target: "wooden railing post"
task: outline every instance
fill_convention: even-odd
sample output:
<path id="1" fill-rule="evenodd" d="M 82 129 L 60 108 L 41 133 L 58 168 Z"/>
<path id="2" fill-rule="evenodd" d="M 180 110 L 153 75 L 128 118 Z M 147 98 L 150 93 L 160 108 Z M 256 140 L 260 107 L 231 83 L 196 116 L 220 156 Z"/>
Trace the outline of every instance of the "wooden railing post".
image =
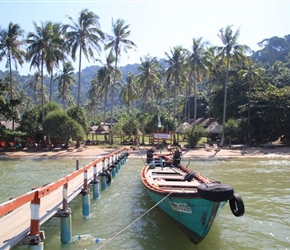
<path id="1" fill-rule="evenodd" d="M 67 211 L 68 209 L 68 193 L 67 195 L 68 191 L 68 183 L 65 183 L 63 186 L 63 203 L 62 201 L 63 207 L 63 211 Z"/>
<path id="2" fill-rule="evenodd" d="M 88 172 L 93 166 L 94 176 L 94 199 L 99 197 L 99 183 L 98 176 L 102 176 L 102 190 L 106 189 L 108 184 L 111 180 L 109 173 L 111 165 L 120 161 L 120 156 L 127 149 L 123 148 L 124 149 L 117 150 L 102 158 L 98 158 L 83 168 L 79 168 L 79 160 L 76 161 L 76 171 L 52 183 L 46 184 L 41 187 L 35 187 L 30 192 L 15 198 L 0 205 L 0 223 L 2 227 L 0 235 L 0 249 L 8 249 L 7 247 L 15 246 L 16 242 L 21 241 L 21 244 L 29 245 L 35 249 L 42 249 L 41 247 L 45 238 L 44 232 L 40 230 L 40 225 L 48 218 L 55 216 L 61 217 L 61 239 L 62 243 L 69 243 L 72 237 L 71 222 L 71 211 L 68 205 L 68 201 L 75 197 L 78 193 L 81 187 L 79 183 L 76 184 L 72 183 L 73 190 L 68 190 L 71 181 L 83 174 L 84 174 L 83 190 L 82 191 L 84 199 L 83 201 L 83 205 L 86 210 L 85 216 L 89 215 L 90 211 L 90 204 L 88 183 L 89 179 Z M 23 239 L 20 238 L 20 234 L 13 237 L 5 235 L 7 225 L 14 219 L 17 211 L 22 205 L 26 205 L 27 207 L 23 213 L 25 219 L 19 229 L 26 235 Z M 56 198 L 58 209 L 55 204 L 49 204 L 45 201 L 45 206 L 48 206 L 47 210 L 41 207 L 42 199 L 46 196 L 49 200 L 52 195 L 52 201 L 55 201 L 55 194 L 52 192 L 57 192 L 57 197 L 58 197 L 61 187 L 63 187 L 63 197 Z M 102 174 L 97 169 L 97 164 L 102 164 Z M 31 231 L 26 236 L 27 231 L 27 227 Z M 62 208 L 58 204 L 62 202 Z M 115 165 L 114 169 L 119 170 Z M 9 219 L 5 217 L 9 215 Z M 28 208 L 30 204 L 30 209 Z"/>
<path id="3" fill-rule="evenodd" d="M 26 238 L 25 240 L 27 241 L 29 245 L 35 245 L 41 249 L 44 238 L 45 240 L 44 232 L 42 231 L 40 231 L 40 204 L 41 200 L 39 196 L 39 191 L 36 191 L 34 194 L 34 198 L 31 202 L 30 208 L 31 212 L 30 229 L 30 233 Z"/>
<path id="4" fill-rule="evenodd" d="M 39 193 L 38 190 L 35 194 L 34 198 L 31 202 L 31 217 L 30 230 L 30 234 L 34 236 L 35 236 L 39 235 L 40 229 L 40 202 Z"/>

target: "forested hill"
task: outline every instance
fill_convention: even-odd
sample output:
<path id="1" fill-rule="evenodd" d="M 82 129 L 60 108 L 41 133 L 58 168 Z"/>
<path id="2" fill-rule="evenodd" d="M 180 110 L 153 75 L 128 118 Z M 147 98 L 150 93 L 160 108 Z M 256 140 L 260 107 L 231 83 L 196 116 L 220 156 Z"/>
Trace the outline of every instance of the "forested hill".
<path id="1" fill-rule="evenodd" d="M 101 66 L 93 65 L 95 66 L 90 66 L 83 69 L 81 73 L 82 93 L 81 95 L 83 100 L 87 98 L 86 95 L 91 86 L 91 82 L 94 77 L 95 77 L 97 72 L 100 67 Z M 27 91 L 28 96 L 32 96 L 32 92 L 28 86 L 35 80 L 35 76 L 32 74 L 24 75 L 20 75 L 17 71 L 13 71 L 13 76 L 16 80 L 16 81 L 19 85 L 19 89 L 23 89 Z M 139 64 L 127 64 L 129 65 L 119 67 L 119 68 L 122 73 L 123 78 L 126 79 L 127 74 L 131 72 L 135 75 L 138 74 L 138 68 Z M 72 88 L 72 94 L 76 99 L 77 91 L 77 86 L 78 72 L 76 72 L 75 75 L 76 79 L 76 83 Z M 50 76 L 46 73 L 44 80 L 45 86 L 46 84 L 47 89 L 49 89 L 50 83 Z M 9 75 L 9 72 L 7 71 L 4 72 L 0 70 L 0 78 L 5 79 L 5 76 Z M 58 85 L 55 82 L 53 88 L 54 89 L 53 93 L 57 92 Z M 57 102 L 57 98 L 56 94 L 53 95 L 53 100 Z M 164 60 L 160 60 L 161 64 Z M 56 73 L 55 76 L 57 75 Z"/>
<path id="2" fill-rule="evenodd" d="M 84 87 L 84 89 L 89 89 L 90 85 L 91 85 L 91 81 L 95 76 L 97 72 L 100 67 L 95 65 L 96 66 L 90 66 L 83 69 L 81 75 L 82 83 Z M 128 73 L 133 73 L 134 75 L 138 74 L 138 68 L 139 64 L 127 64 L 129 65 L 119 67 L 119 68 L 122 73 L 123 78 L 125 79 Z"/>
<path id="3" fill-rule="evenodd" d="M 94 65 L 95 66 L 90 66 L 83 69 L 81 73 L 82 91 L 82 96 L 86 94 L 88 91 L 91 85 L 92 80 L 95 76 L 100 66 Z M 30 96 L 31 92 L 31 91 L 28 86 L 30 83 L 34 81 L 35 77 L 33 74 L 24 75 L 20 75 L 17 71 L 13 71 L 13 76 L 16 80 L 16 81 L 19 85 L 19 89 L 25 89 Z M 122 73 L 123 77 L 126 78 L 127 74 L 130 72 L 134 74 L 137 74 L 139 64 L 129 64 L 127 65 L 119 68 Z M 44 79 L 46 87 L 49 88 L 50 81 L 50 77 L 46 74 Z M 10 73 L 7 71 L 4 72 L 0 70 L 0 78 L 5 79 L 5 77 Z M 77 89 L 77 85 L 76 83 L 73 87 L 72 92 L 74 94 L 72 95 L 76 97 Z M 54 90 L 56 90 L 52 92 L 57 92 L 57 85 L 55 82 L 54 86 Z M 76 81 L 77 83 L 78 76 L 78 72 L 75 73 Z M 56 96 L 54 96 L 53 99 L 56 100 Z M 55 76 L 57 75 L 56 73 Z"/>
<path id="4" fill-rule="evenodd" d="M 258 44 L 261 48 L 260 50 L 254 51 L 251 56 L 252 60 L 259 63 L 263 68 L 268 69 L 273 66 L 273 62 L 279 61 L 284 64 L 289 65 L 290 57 L 290 34 L 283 37 L 283 38 L 275 36 L 274 37 L 265 39 Z M 86 94 L 90 88 L 92 79 L 94 78 L 100 66 L 93 65 L 95 66 L 90 66 L 83 69 L 81 75 L 82 91 L 82 100 L 87 99 Z M 29 87 L 28 87 L 31 82 L 35 81 L 35 75 L 31 74 L 25 75 L 21 75 L 17 72 L 13 71 L 13 76 L 19 85 L 19 89 L 22 89 L 27 91 L 28 96 L 33 96 Z M 129 64 L 119 68 L 122 73 L 123 78 L 126 79 L 127 74 L 130 72 L 137 76 L 138 72 L 138 66 L 141 64 Z M 9 72 L 7 71 L 4 72 L 0 70 L 0 78 L 3 79 L 8 76 Z M 49 90 L 50 79 L 49 75 L 45 75 L 45 84 Z M 74 84 L 72 90 L 72 95 L 76 98 L 77 88 L 77 84 Z M 54 83 L 53 89 L 53 93 L 58 93 L 56 83 Z M 165 66 L 164 59 L 159 59 L 161 65 Z M 78 78 L 77 70 L 75 70 L 76 83 Z M 56 94 L 52 97 L 56 101 L 57 98 Z"/>

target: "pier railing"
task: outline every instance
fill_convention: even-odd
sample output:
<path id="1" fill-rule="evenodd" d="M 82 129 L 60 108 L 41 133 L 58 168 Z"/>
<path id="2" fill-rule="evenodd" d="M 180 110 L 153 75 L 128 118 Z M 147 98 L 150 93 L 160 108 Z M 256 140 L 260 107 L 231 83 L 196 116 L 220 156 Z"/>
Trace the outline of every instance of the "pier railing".
<path id="1" fill-rule="evenodd" d="M 40 225 L 55 215 L 61 217 L 61 241 L 66 244 L 72 239 L 71 226 L 71 214 L 68 203 L 81 193 L 83 197 L 82 201 L 83 209 L 83 216 L 88 216 L 90 212 L 90 193 L 87 185 L 91 182 L 93 183 L 93 197 L 98 199 L 99 193 L 99 183 L 98 176 L 101 176 L 101 189 L 103 190 L 110 184 L 111 178 L 115 176 L 118 171 L 127 158 L 128 155 L 127 148 L 122 148 L 111 153 L 105 156 L 95 160 L 81 168 L 62 178 L 52 183 L 39 187 L 35 187 L 29 192 L 18 197 L 11 199 L 4 203 L 0 204 L 0 249 L 9 249 L 21 241 L 25 244 L 34 245 L 41 245 L 45 237 L 44 232 L 40 231 Z"/>

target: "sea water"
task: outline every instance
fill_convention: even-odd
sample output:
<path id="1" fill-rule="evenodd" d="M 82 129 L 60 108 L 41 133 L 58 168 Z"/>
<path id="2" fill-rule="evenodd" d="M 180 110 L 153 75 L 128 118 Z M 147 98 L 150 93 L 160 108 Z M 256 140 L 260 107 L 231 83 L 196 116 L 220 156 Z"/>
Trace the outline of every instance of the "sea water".
<path id="1" fill-rule="evenodd" d="M 245 205 L 245 214 L 241 217 L 234 217 L 227 203 L 214 223 L 207 237 L 197 246 L 192 244 L 169 217 L 158 208 L 150 209 L 154 206 L 140 180 L 140 173 L 143 163 L 141 159 L 129 157 L 128 161 L 124 164 L 112 182 L 112 185 L 100 193 L 100 198 L 96 200 L 91 200 L 91 214 L 89 218 L 83 218 L 82 213 L 81 196 L 77 196 L 69 205 L 72 211 L 72 235 L 83 235 L 88 234 L 94 237 L 106 239 L 105 244 L 62 244 L 60 240 L 60 218 L 53 217 L 40 227 L 45 233 L 44 250 L 59 250 L 102 249 L 111 250 L 120 249 L 149 250 L 153 249 L 166 250 L 227 249 L 290 249 L 290 159 L 284 158 L 256 158 L 203 160 L 183 159 L 185 165 L 190 160 L 189 167 L 204 174 L 211 179 L 233 186 L 235 191 L 242 197 Z M 59 179 L 75 170 L 76 159 L 26 159 L 9 159 L 1 158 L 0 163 L 0 199 L 2 203 L 11 198 L 31 190 L 31 186 L 41 185 Z M 94 159 L 80 159 L 80 166 L 85 165 Z M 29 246 L 17 246 L 13 248 L 18 250 L 29 249 Z"/>

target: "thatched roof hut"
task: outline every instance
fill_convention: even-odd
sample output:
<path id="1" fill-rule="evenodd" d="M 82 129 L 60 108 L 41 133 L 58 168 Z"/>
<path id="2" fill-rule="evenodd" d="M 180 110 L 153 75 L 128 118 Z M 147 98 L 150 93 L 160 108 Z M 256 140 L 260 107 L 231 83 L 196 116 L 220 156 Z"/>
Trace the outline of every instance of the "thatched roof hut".
<path id="1" fill-rule="evenodd" d="M 223 126 L 217 122 L 213 122 L 205 129 L 211 134 L 218 134 L 222 133 L 223 129 Z"/>
<path id="2" fill-rule="evenodd" d="M 98 134 L 108 134 L 109 132 L 109 126 L 103 125 L 97 125 L 99 126 L 95 129 L 95 133 Z"/>
<path id="3" fill-rule="evenodd" d="M 118 123 L 118 120 L 114 118 L 112 120 L 112 125 L 111 122 L 111 118 L 107 118 L 103 123 L 100 124 L 103 126 L 110 126 L 108 127 L 113 126 L 117 123 Z"/>
<path id="4" fill-rule="evenodd" d="M 175 133 L 180 134 L 184 134 L 187 129 L 191 126 L 189 123 L 185 122 L 179 126 L 175 131 Z"/>
<path id="5" fill-rule="evenodd" d="M 7 120 L 5 121 L 0 121 L 0 125 L 2 125 L 7 129 L 12 129 L 13 125 L 13 121 L 11 120 Z M 14 129 L 19 127 L 21 125 L 18 123 L 14 122 Z"/>
<path id="6" fill-rule="evenodd" d="M 199 124 L 201 126 L 205 128 L 209 126 L 212 122 L 212 118 L 208 118 L 206 119 Z"/>

